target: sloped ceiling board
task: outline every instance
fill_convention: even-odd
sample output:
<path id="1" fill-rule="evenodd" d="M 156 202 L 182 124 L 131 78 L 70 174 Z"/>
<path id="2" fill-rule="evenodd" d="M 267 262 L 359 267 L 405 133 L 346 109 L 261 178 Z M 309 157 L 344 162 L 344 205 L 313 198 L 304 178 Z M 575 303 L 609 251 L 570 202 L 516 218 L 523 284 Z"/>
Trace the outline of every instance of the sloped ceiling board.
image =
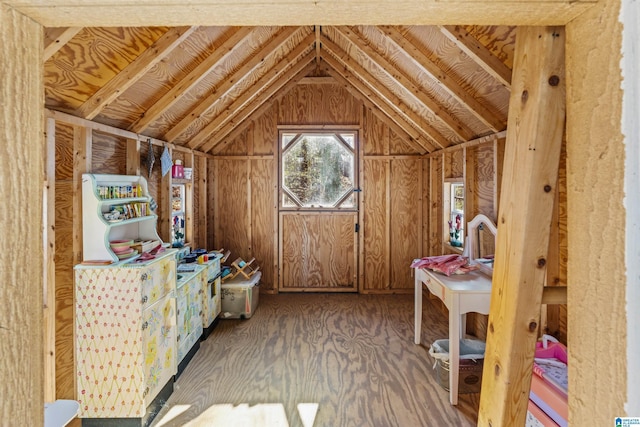
<path id="1" fill-rule="evenodd" d="M 414 96 L 414 102 L 418 102 L 435 116 L 456 135 L 457 135 L 460 141 L 466 141 L 472 138 L 474 135 L 473 131 L 463 124 L 456 120 L 453 116 L 434 100 L 419 86 L 413 83 L 410 76 L 397 68 L 371 45 L 358 33 L 347 27 L 335 27 L 334 30 L 343 37 L 349 41 L 366 55 L 400 85 Z"/>
<path id="2" fill-rule="evenodd" d="M 249 37 L 254 27 L 242 27 L 234 29 L 233 34 L 219 46 L 202 62 L 190 72 L 179 82 L 169 90 L 130 127 L 135 132 L 143 132 L 154 121 L 173 105 L 180 97 L 180 96 L 193 88 L 226 57 L 233 52 L 236 47 L 240 45 L 242 41 Z"/>
<path id="3" fill-rule="evenodd" d="M 475 136 L 474 132 L 424 92 L 420 85 L 412 81 L 412 77 L 396 67 L 361 34 L 352 27 L 332 27 L 331 32 L 350 46 L 346 51 L 323 33 L 320 26 L 310 27 L 304 47 L 298 47 L 298 54 L 310 44 L 315 50 L 316 70 L 320 65 L 319 58 L 323 58 L 340 77 L 340 81 L 350 83 L 364 99 L 373 99 L 377 114 L 383 112 L 390 122 L 409 137 L 423 151 L 430 152 L 453 144 L 433 127 L 431 121 L 413 109 L 419 105 L 456 136 L 456 143 L 464 142 Z M 128 87 L 144 76 L 145 72 L 191 34 L 196 27 L 172 28 L 97 92 L 77 110 L 79 116 L 91 119 Z M 491 129 L 505 127 L 504 122 L 476 100 L 435 64 L 430 61 L 408 37 L 395 27 L 383 26 L 378 28 L 390 42 L 396 43 L 406 57 L 435 78 L 456 99 Z M 172 142 L 199 117 L 213 106 L 241 80 L 250 76 L 265 57 L 280 49 L 295 33 L 306 27 L 285 27 L 268 41 L 258 52 L 227 77 L 205 98 L 165 134 L 165 140 Z M 176 99 L 194 87 L 228 54 L 252 32 L 250 26 L 238 29 L 201 64 L 167 92 L 128 128 L 140 133 L 171 108 Z M 253 99 L 269 99 L 257 94 L 276 79 L 279 70 L 270 70 L 270 77 L 264 76 L 253 85 L 251 90 L 244 93 L 209 122 L 186 145 L 193 150 L 203 145 L 206 152 L 238 126 L 237 114 L 250 104 L 253 111 L 260 107 L 254 103 Z M 486 71 L 504 85 L 511 71 L 487 49 L 461 28 L 444 26 L 439 28 L 450 39 L 454 39 L 457 46 Z M 390 79 L 410 95 L 411 99 L 393 92 L 381 81 Z M 360 57 L 364 56 L 374 69 L 365 69 L 353 56 L 356 51 Z M 48 30 L 49 39 L 62 32 Z M 385 73 L 384 80 L 371 73 Z M 204 144 L 211 136 L 215 142 Z M 75 28 L 70 34 L 79 31 Z"/>
<path id="4" fill-rule="evenodd" d="M 506 122 L 495 113 L 491 111 L 472 96 L 465 91 L 466 90 L 453 80 L 424 54 L 416 45 L 396 28 L 391 26 L 381 26 L 380 29 L 402 49 L 406 52 L 408 57 L 412 59 L 429 74 L 431 75 L 434 80 L 440 83 L 441 87 L 445 90 L 460 103 L 468 108 L 470 112 L 489 127 L 493 132 L 503 130 L 506 126 Z"/>
<path id="5" fill-rule="evenodd" d="M 76 110 L 75 114 L 86 119 L 91 120 L 97 116 L 108 104 L 114 100 L 122 93 L 143 77 L 147 72 L 194 32 L 197 27 L 176 27 L 170 29 L 161 37 L 152 44 L 139 56 L 110 80 L 96 92 Z"/>
<path id="6" fill-rule="evenodd" d="M 429 123 L 410 109 L 401 99 L 385 86 L 378 81 L 335 43 L 324 36 L 322 43 L 325 50 L 344 67 L 346 68 L 372 91 L 376 93 L 378 98 L 400 115 L 416 129 L 420 133 L 434 141 L 437 147 L 443 148 L 449 145 L 448 141 L 431 127 Z M 329 62 L 327 57 L 322 57 Z"/>
<path id="7" fill-rule="evenodd" d="M 287 65 L 297 64 L 301 61 L 313 60 L 315 57 L 315 52 L 310 52 L 313 46 L 313 41 L 314 35 L 310 34 L 307 38 L 294 49 L 278 66 L 267 73 L 257 81 L 218 116 L 204 127 L 188 144 L 189 148 L 196 148 L 203 146 L 201 149 L 206 152 L 212 149 L 216 141 L 205 144 L 211 135 L 215 135 L 222 131 L 229 122 L 237 124 L 236 119 L 234 116 L 254 99 L 265 99 L 261 97 L 261 92 L 268 90 L 271 85 L 278 83 L 278 79 L 283 73 L 287 73 Z"/>
<path id="8" fill-rule="evenodd" d="M 169 142 L 173 142 L 179 136 L 188 128 L 192 121 L 204 114 L 215 105 L 216 101 L 222 98 L 234 88 L 238 82 L 255 72 L 264 61 L 267 56 L 280 49 L 299 32 L 303 31 L 302 27 L 296 28 L 285 28 L 259 50 L 256 54 L 252 55 L 249 59 L 234 72 L 230 75 L 206 97 L 199 102 L 191 111 L 166 133 L 165 137 Z"/>
<path id="9" fill-rule="evenodd" d="M 333 72 L 329 71 L 336 79 L 351 87 L 356 89 L 361 95 L 361 99 L 365 99 L 372 103 L 390 119 L 394 123 L 410 136 L 412 140 L 420 146 L 422 152 L 431 152 L 436 150 L 436 143 L 429 137 L 420 132 L 412 125 L 400 114 L 394 110 L 373 91 L 356 77 L 345 67 L 338 61 L 329 54 L 323 54 L 323 62 L 330 66 Z"/>
<path id="10" fill-rule="evenodd" d="M 442 33 L 453 42 L 467 55 L 471 58 L 487 72 L 491 75 L 508 89 L 510 90 L 511 82 L 512 70 L 507 66 L 488 49 L 470 34 L 461 26 L 444 25 L 438 27 Z"/>
<path id="11" fill-rule="evenodd" d="M 82 27 L 63 27 L 59 28 L 50 28 L 45 31 L 44 50 L 43 61 L 46 61 L 50 58 L 57 52 L 70 40 L 78 33 L 82 30 Z"/>

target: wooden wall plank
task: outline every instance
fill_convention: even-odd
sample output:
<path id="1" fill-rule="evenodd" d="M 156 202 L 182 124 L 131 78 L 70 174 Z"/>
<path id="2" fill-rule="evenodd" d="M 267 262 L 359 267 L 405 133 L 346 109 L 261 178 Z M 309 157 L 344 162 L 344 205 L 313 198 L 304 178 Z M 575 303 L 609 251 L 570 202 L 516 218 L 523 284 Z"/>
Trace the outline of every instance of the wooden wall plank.
<path id="1" fill-rule="evenodd" d="M 209 208 L 208 201 L 208 172 L 207 168 L 208 164 L 206 156 L 197 155 L 194 162 L 192 174 L 194 193 L 193 197 L 194 203 L 194 209 L 193 213 L 194 221 L 194 241 L 198 248 L 215 249 L 208 244 L 207 234 L 208 222 L 208 212 Z"/>
<path id="2" fill-rule="evenodd" d="M 390 285 L 389 268 L 389 255 L 387 246 L 389 227 L 387 220 L 387 189 L 388 161 L 370 160 L 365 157 L 363 163 L 364 173 L 363 192 L 364 206 L 360 206 L 364 211 L 364 223 L 361 229 L 364 234 L 364 245 L 363 249 L 364 259 L 364 282 L 362 286 L 363 291 L 380 290 L 389 289 Z"/>
<path id="3" fill-rule="evenodd" d="M 128 138 L 126 141 L 126 166 L 125 170 L 127 175 L 140 175 L 141 171 L 141 165 L 140 146 L 141 142 L 137 138 L 135 139 Z"/>
<path id="4" fill-rule="evenodd" d="M 95 131 L 93 131 L 93 136 L 92 149 L 90 162 L 91 168 L 88 170 L 92 173 L 100 173 L 123 174 L 127 173 L 128 144 L 127 139 Z"/>
<path id="5" fill-rule="evenodd" d="M 429 172 L 430 170 L 429 197 L 429 215 L 430 219 L 429 234 L 429 248 L 428 253 L 422 256 L 432 256 L 442 254 L 443 232 L 443 211 L 442 207 L 443 193 L 442 179 L 443 173 L 443 156 L 435 156 L 429 159 L 430 163 Z"/>
<path id="6" fill-rule="evenodd" d="M 250 224 L 247 189 L 246 160 L 234 160 L 227 159 L 218 161 L 216 178 L 217 194 L 217 217 L 218 225 L 215 240 L 215 246 L 231 250 L 232 260 L 238 257 L 249 259 L 250 253 L 248 249 L 250 242 L 248 238 L 248 231 Z"/>
<path id="7" fill-rule="evenodd" d="M 499 229 L 492 291 L 491 306 L 478 426 L 521 425 L 525 423 L 540 308 L 549 240 L 549 233 L 564 126 L 565 110 L 565 33 L 562 27 L 520 27 L 518 31 L 507 139 L 508 143 L 505 155 L 504 180 L 498 225 Z"/>
<path id="8" fill-rule="evenodd" d="M 217 202 L 217 183 L 216 179 L 217 163 L 213 158 L 207 158 L 207 191 L 206 195 L 208 208 L 206 212 L 207 217 L 206 222 L 207 223 L 206 236 L 207 247 L 215 249 L 220 249 L 216 242 L 218 209 Z"/>
<path id="9" fill-rule="evenodd" d="M 391 269 L 390 286 L 393 290 L 410 292 L 413 290 L 414 283 L 409 266 L 413 259 L 421 257 L 421 239 L 419 235 L 421 220 L 422 192 L 421 185 L 421 160 L 392 160 L 390 166 L 391 186 L 390 190 L 391 212 L 389 227 L 391 240 L 390 249 L 390 263 Z"/>
<path id="10" fill-rule="evenodd" d="M 389 128 L 388 124 L 379 119 L 369 108 L 365 109 L 363 127 L 363 137 L 366 142 L 363 147 L 365 156 L 368 155 L 374 155 L 389 154 Z"/>
<path id="11" fill-rule="evenodd" d="M 471 151 L 474 153 L 475 178 L 473 184 L 475 196 L 474 201 L 475 210 L 473 212 L 473 216 L 479 214 L 483 214 L 487 216 L 495 222 L 497 217 L 498 204 L 494 202 L 494 187 L 496 171 L 494 169 L 494 160 L 493 143 L 487 145 L 474 147 Z M 473 218 L 471 215 L 468 220 Z"/>
<path id="12" fill-rule="evenodd" d="M 464 175 L 464 161 L 463 150 L 455 150 L 444 153 L 445 158 L 444 169 L 443 175 L 445 179 L 456 178 L 463 179 Z"/>
<path id="13" fill-rule="evenodd" d="M 54 205 L 55 213 L 54 226 L 56 231 L 55 240 L 55 340 L 55 381 L 56 389 L 55 394 L 57 398 L 75 399 L 74 361 L 74 330 L 73 326 L 74 310 L 74 289 L 73 266 L 75 265 L 73 257 L 73 240 L 68 237 L 73 235 L 73 191 L 74 127 L 56 121 L 55 138 L 55 194 Z"/>
<path id="14" fill-rule="evenodd" d="M 56 184 L 55 217 L 56 237 L 55 246 L 56 250 L 55 257 L 56 273 L 55 277 L 56 315 L 56 341 L 55 345 L 56 365 L 56 398 L 61 399 L 75 399 L 75 381 L 74 336 L 75 332 L 74 325 L 74 282 L 73 267 L 76 263 L 73 257 L 73 240 L 69 238 L 73 233 L 73 180 L 58 180 Z"/>
<path id="15" fill-rule="evenodd" d="M 273 175 L 275 159 L 270 160 L 250 160 L 251 168 L 251 192 L 250 196 L 251 202 L 251 252 L 248 256 L 255 257 L 257 265 L 261 267 L 262 274 L 261 285 L 265 291 L 273 291 L 277 289 L 277 285 L 273 263 L 275 252 L 274 236 L 277 232 L 274 226 L 277 215 L 277 202 L 274 189 L 277 185 L 277 177 Z"/>
<path id="16" fill-rule="evenodd" d="M 337 85 L 328 85 L 297 85 L 280 100 L 278 123 L 282 125 L 290 124 L 301 125 L 322 125 L 359 124 L 359 109 L 360 103 L 344 89 Z"/>

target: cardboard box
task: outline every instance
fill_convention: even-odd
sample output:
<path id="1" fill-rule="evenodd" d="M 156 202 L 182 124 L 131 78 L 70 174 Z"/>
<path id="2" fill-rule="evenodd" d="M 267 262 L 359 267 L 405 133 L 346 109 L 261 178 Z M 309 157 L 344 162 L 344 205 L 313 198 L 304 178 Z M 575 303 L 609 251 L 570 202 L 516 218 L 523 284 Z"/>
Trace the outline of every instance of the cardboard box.
<path id="1" fill-rule="evenodd" d="M 241 275 L 222 283 L 221 288 L 222 311 L 221 316 L 224 319 L 249 319 L 254 313 L 257 307 L 259 299 L 259 283 L 261 276 L 261 272 L 259 271 L 248 279 L 246 279 Z"/>

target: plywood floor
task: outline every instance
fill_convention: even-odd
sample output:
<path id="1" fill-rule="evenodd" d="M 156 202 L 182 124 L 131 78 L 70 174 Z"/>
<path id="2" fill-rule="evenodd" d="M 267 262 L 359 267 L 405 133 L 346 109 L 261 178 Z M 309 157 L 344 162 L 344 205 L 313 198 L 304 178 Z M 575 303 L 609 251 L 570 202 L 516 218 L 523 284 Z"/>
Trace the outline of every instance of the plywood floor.
<path id="1" fill-rule="evenodd" d="M 152 426 L 341 426 L 476 426 L 479 394 L 461 394 L 457 408 L 448 403 L 448 394 L 437 383 L 427 345 L 413 345 L 413 295 L 291 294 L 268 295 L 263 294 L 253 318 L 246 320 L 223 320 L 208 338 L 175 384 L 175 390 L 153 422 Z M 446 314 L 425 296 L 422 342 L 427 343 L 447 336 Z"/>

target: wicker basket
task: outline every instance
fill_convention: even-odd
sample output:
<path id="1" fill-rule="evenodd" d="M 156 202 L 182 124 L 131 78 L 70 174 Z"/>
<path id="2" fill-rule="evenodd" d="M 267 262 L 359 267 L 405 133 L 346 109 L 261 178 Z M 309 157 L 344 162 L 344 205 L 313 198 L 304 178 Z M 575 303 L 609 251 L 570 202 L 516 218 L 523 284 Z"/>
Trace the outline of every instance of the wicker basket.
<path id="1" fill-rule="evenodd" d="M 459 365 L 459 373 L 458 390 L 459 394 L 472 393 L 479 393 L 481 388 L 483 364 L 483 359 L 474 360 L 472 359 L 461 359 Z M 436 365 L 437 378 L 439 385 L 449 392 L 449 379 L 450 365 L 449 360 L 442 359 L 438 359 Z"/>

